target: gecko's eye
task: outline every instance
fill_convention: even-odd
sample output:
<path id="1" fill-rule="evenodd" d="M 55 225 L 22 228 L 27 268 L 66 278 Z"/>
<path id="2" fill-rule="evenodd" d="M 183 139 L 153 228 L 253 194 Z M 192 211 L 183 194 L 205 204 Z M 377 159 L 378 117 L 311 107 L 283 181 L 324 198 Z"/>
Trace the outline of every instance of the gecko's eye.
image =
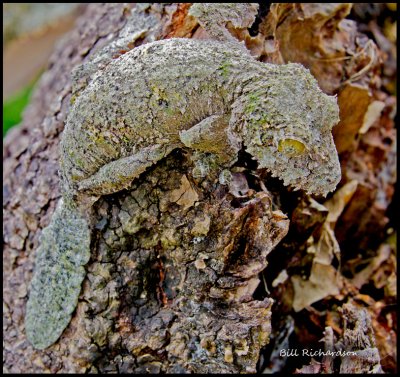
<path id="1" fill-rule="evenodd" d="M 290 157 L 300 156 L 304 153 L 306 149 L 305 145 L 301 142 L 297 140 L 293 139 L 283 139 L 279 141 L 278 146 L 278 151 Z"/>

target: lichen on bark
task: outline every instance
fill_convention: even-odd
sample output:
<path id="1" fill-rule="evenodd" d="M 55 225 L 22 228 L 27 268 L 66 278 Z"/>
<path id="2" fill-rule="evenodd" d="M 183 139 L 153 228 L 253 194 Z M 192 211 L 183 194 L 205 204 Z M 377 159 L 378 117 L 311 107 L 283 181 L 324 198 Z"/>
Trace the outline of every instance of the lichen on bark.
<path id="1" fill-rule="evenodd" d="M 265 268 L 267 255 L 288 231 L 288 219 L 279 211 L 272 211 L 269 194 L 253 192 L 239 207 L 233 206 L 227 188 L 206 180 L 196 182 L 190 176 L 192 165 L 188 156 L 177 151 L 134 183 L 129 189 L 100 199 L 95 205 L 96 221 L 95 249 L 88 267 L 88 274 L 78 309 L 80 314 L 71 350 L 81 365 L 101 369 L 101 364 L 106 362 L 119 370 L 127 368 L 136 373 L 147 370 L 155 372 L 255 372 L 259 351 L 267 342 L 270 330 L 271 300 L 258 301 L 251 298 L 259 282 L 258 273 Z M 121 359 L 112 357 L 116 354 L 131 355 Z"/>

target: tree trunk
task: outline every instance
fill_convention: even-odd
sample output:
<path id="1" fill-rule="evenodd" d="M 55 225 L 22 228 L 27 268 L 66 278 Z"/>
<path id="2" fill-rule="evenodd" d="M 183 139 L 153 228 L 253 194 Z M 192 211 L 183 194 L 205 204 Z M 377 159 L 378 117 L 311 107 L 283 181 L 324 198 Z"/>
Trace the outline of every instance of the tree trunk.
<path id="1" fill-rule="evenodd" d="M 358 185 L 351 193 L 355 198 L 337 214 L 336 228 L 329 228 L 326 218 L 337 208 L 322 208 L 306 194 L 297 194 L 257 169 L 244 152 L 233 169 L 233 181 L 230 186 L 217 184 L 211 179 L 199 180 L 192 176 L 193 162 L 187 153 L 177 149 L 134 181 L 130 188 L 98 199 L 94 207 L 96 225 L 92 235 L 91 256 L 76 311 L 69 325 L 57 343 L 42 351 L 35 350 L 26 339 L 24 327 L 25 309 L 41 231 L 48 225 L 61 194 L 58 173 L 59 141 L 68 112 L 81 83 L 72 89 L 71 72 L 81 64 L 80 75 L 88 80 L 96 72 L 134 47 L 156 40 L 174 37 L 210 38 L 189 13 L 190 4 L 91 4 L 78 21 L 75 30 L 57 47 L 26 111 L 21 125 L 8 133 L 4 147 L 4 232 L 3 272 L 4 296 L 4 372 L 11 373 L 70 372 L 135 373 L 184 372 L 217 373 L 256 373 L 261 351 L 276 334 L 271 329 L 272 297 L 278 302 L 276 311 L 285 305 L 282 290 L 269 295 L 260 283 L 261 273 L 267 266 L 267 256 L 288 232 L 288 237 L 274 253 L 303 250 L 307 240 L 313 235 L 317 245 L 322 232 L 347 246 L 348 234 L 358 215 L 364 211 L 369 216 L 353 238 L 353 243 L 365 237 L 371 225 L 381 244 L 386 223 L 383 217 L 393 194 L 394 172 L 386 169 L 394 155 L 392 144 L 377 145 L 370 141 L 372 136 L 394 140 L 393 121 L 390 117 L 391 97 L 372 84 L 374 75 L 355 77 L 361 66 L 377 64 L 364 62 L 361 50 L 370 48 L 373 54 L 378 53 L 377 46 L 365 39 L 360 41 L 355 24 L 342 22 L 348 11 L 344 5 L 322 9 L 290 4 L 261 7 L 252 29 L 237 28 L 232 31 L 260 61 L 279 63 L 297 60 L 309 68 L 327 94 L 338 93 L 342 121 L 334 132 L 336 140 L 347 139 L 339 145 L 343 176 L 340 188 L 357 179 Z M 377 122 L 364 131 L 361 143 L 354 137 L 350 143 L 347 135 L 358 135 L 370 105 L 379 100 L 384 108 L 378 122 L 386 124 L 386 132 L 379 134 Z M 354 166 L 371 148 L 380 148 L 385 157 L 375 162 L 372 181 L 365 185 L 366 173 L 357 176 Z M 296 34 L 301 12 L 304 35 L 323 34 L 319 40 L 287 38 L 289 32 Z M 316 301 L 299 298 L 295 290 L 293 306 L 299 310 Z M 312 57 L 317 49 L 321 57 L 333 59 L 334 63 L 314 64 Z M 362 105 L 355 113 L 346 106 L 353 95 Z M 342 293 L 343 283 L 338 284 L 320 297 Z M 359 54 L 352 60 L 343 59 L 346 47 Z M 283 267 L 277 261 L 276 270 L 267 279 L 269 285 Z M 369 207 L 356 207 L 360 200 L 366 200 Z M 314 216 L 308 221 L 305 214 L 310 207 Z M 378 190 L 386 196 L 377 205 Z M 335 52 L 330 51 L 332 40 L 337 44 Z M 298 288 L 295 278 L 287 282 Z M 328 273 L 340 274 L 333 266 Z M 288 214 L 292 214 L 290 231 Z"/>

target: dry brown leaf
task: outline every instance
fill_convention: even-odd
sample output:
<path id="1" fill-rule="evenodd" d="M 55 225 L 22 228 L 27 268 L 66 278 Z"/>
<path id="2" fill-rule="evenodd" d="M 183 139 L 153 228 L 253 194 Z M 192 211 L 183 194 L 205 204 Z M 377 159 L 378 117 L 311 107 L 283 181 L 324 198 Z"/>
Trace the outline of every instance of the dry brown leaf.
<path id="1" fill-rule="evenodd" d="M 327 222 L 333 227 L 339 217 L 342 213 L 345 207 L 351 199 L 357 188 L 358 184 L 357 180 L 353 180 L 347 183 L 336 192 L 332 198 L 324 202 L 323 206 L 324 205 L 328 210 Z"/>
<path id="2" fill-rule="evenodd" d="M 330 295 L 338 295 L 343 285 L 343 279 L 339 271 L 331 265 L 335 257 L 340 261 L 340 248 L 333 229 L 337 220 L 354 193 L 357 187 L 357 181 L 350 181 L 334 194 L 332 198 L 326 201 L 323 205 L 319 205 L 319 207 L 329 211 L 320 233 L 319 238 L 315 239 L 312 235 L 308 241 L 309 245 L 307 249 L 307 254 L 314 254 L 313 262 L 309 278 L 306 282 L 300 276 L 296 275 L 291 277 L 294 288 L 293 309 L 298 311 L 313 303 L 322 299 Z"/>
<path id="3" fill-rule="evenodd" d="M 291 279 L 294 288 L 293 309 L 297 312 L 310 305 L 330 295 L 337 295 L 342 285 L 340 276 L 334 267 L 315 263 L 312 268 L 312 272 L 309 280 L 303 280 L 300 276 L 296 275 L 292 276 Z"/>
<path id="4" fill-rule="evenodd" d="M 369 129 L 380 117 L 381 113 L 385 106 L 385 103 L 381 101 L 373 101 L 369 106 L 366 113 L 365 113 L 363 122 L 362 126 L 359 131 L 360 135 L 366 133 Z"/>
<path id="5" fill-rule="evenodd" d="M 371 96 L 368 89 L 355 84 L 348 84 L 341 89 L 338 96 L 338 100 L 340 111 L 340 117 L 341 121 L 332 130 L 335 142 L 335 144 L 339 154 L 353 151 L 358 145 L 357 135 L 363 124 L 365 115 L 371 102 Z"/>
<path id="6" fill-rule="evenodd" d="M 175 202 L 181 206 L 183 206 L 185 210 L 193 206 L 195 202 L 199 200 L 199 197 L 197 193 L 193 188 L 188 179 L 184 174 L 181 179 L 181 185 L 179 188 L 172 191 L 169 198 L 171 202 Z"/>
<path id="7" fill-rule="evenodd" d="M 371 276 L 381 265 L 384 262 L 389 258 L 391 253 L 391 249 L 389 245 L 384 244 L 379 248 L 377 256 L 372 259 L 368 266 L 355 275 L 351 282 L 355 287 L 360 288 L 369 281 Z M 376 287 L 379 288 L 381 287 Z"/>
<path id="8" fill-rule="evenodd" d="M 264 21 L 260 26 L 260 30 L 265 36 L 275 40 L 279 43 L 279 51 L 285 62 L 298 62 L 309 68 L 318 81 L 321 88 L 328 93 L 333 93 L 340 87 L 344 72 L 344 66 L 349 58 L 348 51 L 355 53 L 355 37 L 357 32 L 355 22 L 343 19 L 349 14 L 352 5 L 348 3 L 275 3 L 270 6 L 270 11 Z"/>

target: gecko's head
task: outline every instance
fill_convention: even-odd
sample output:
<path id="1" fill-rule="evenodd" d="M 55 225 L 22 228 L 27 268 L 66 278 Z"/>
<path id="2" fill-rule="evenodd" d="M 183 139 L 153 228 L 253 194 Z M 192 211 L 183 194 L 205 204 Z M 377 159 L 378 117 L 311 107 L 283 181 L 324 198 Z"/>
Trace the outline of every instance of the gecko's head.
<path id="1" fill-rule="evenodd" d="M 321 91 L 314 77 L 301 64 L 288 64 L 277 66 L 269 65 L 265 78 L 249 87 L 243 97 L 244 126 L 243 131 L 244 142 L 247 150 L 258 162 L 260 168 L 267 168 L 274 176 L 283 180 L 285 185 L 304 190 L 309 193 L 326 196 L 328 192 L 333 191 L 339 182 L 341 177 L 340 164 L 331 131 L 333 126 L 339 122 L 339 110 L 336 98 L 325 94 Z"/>

